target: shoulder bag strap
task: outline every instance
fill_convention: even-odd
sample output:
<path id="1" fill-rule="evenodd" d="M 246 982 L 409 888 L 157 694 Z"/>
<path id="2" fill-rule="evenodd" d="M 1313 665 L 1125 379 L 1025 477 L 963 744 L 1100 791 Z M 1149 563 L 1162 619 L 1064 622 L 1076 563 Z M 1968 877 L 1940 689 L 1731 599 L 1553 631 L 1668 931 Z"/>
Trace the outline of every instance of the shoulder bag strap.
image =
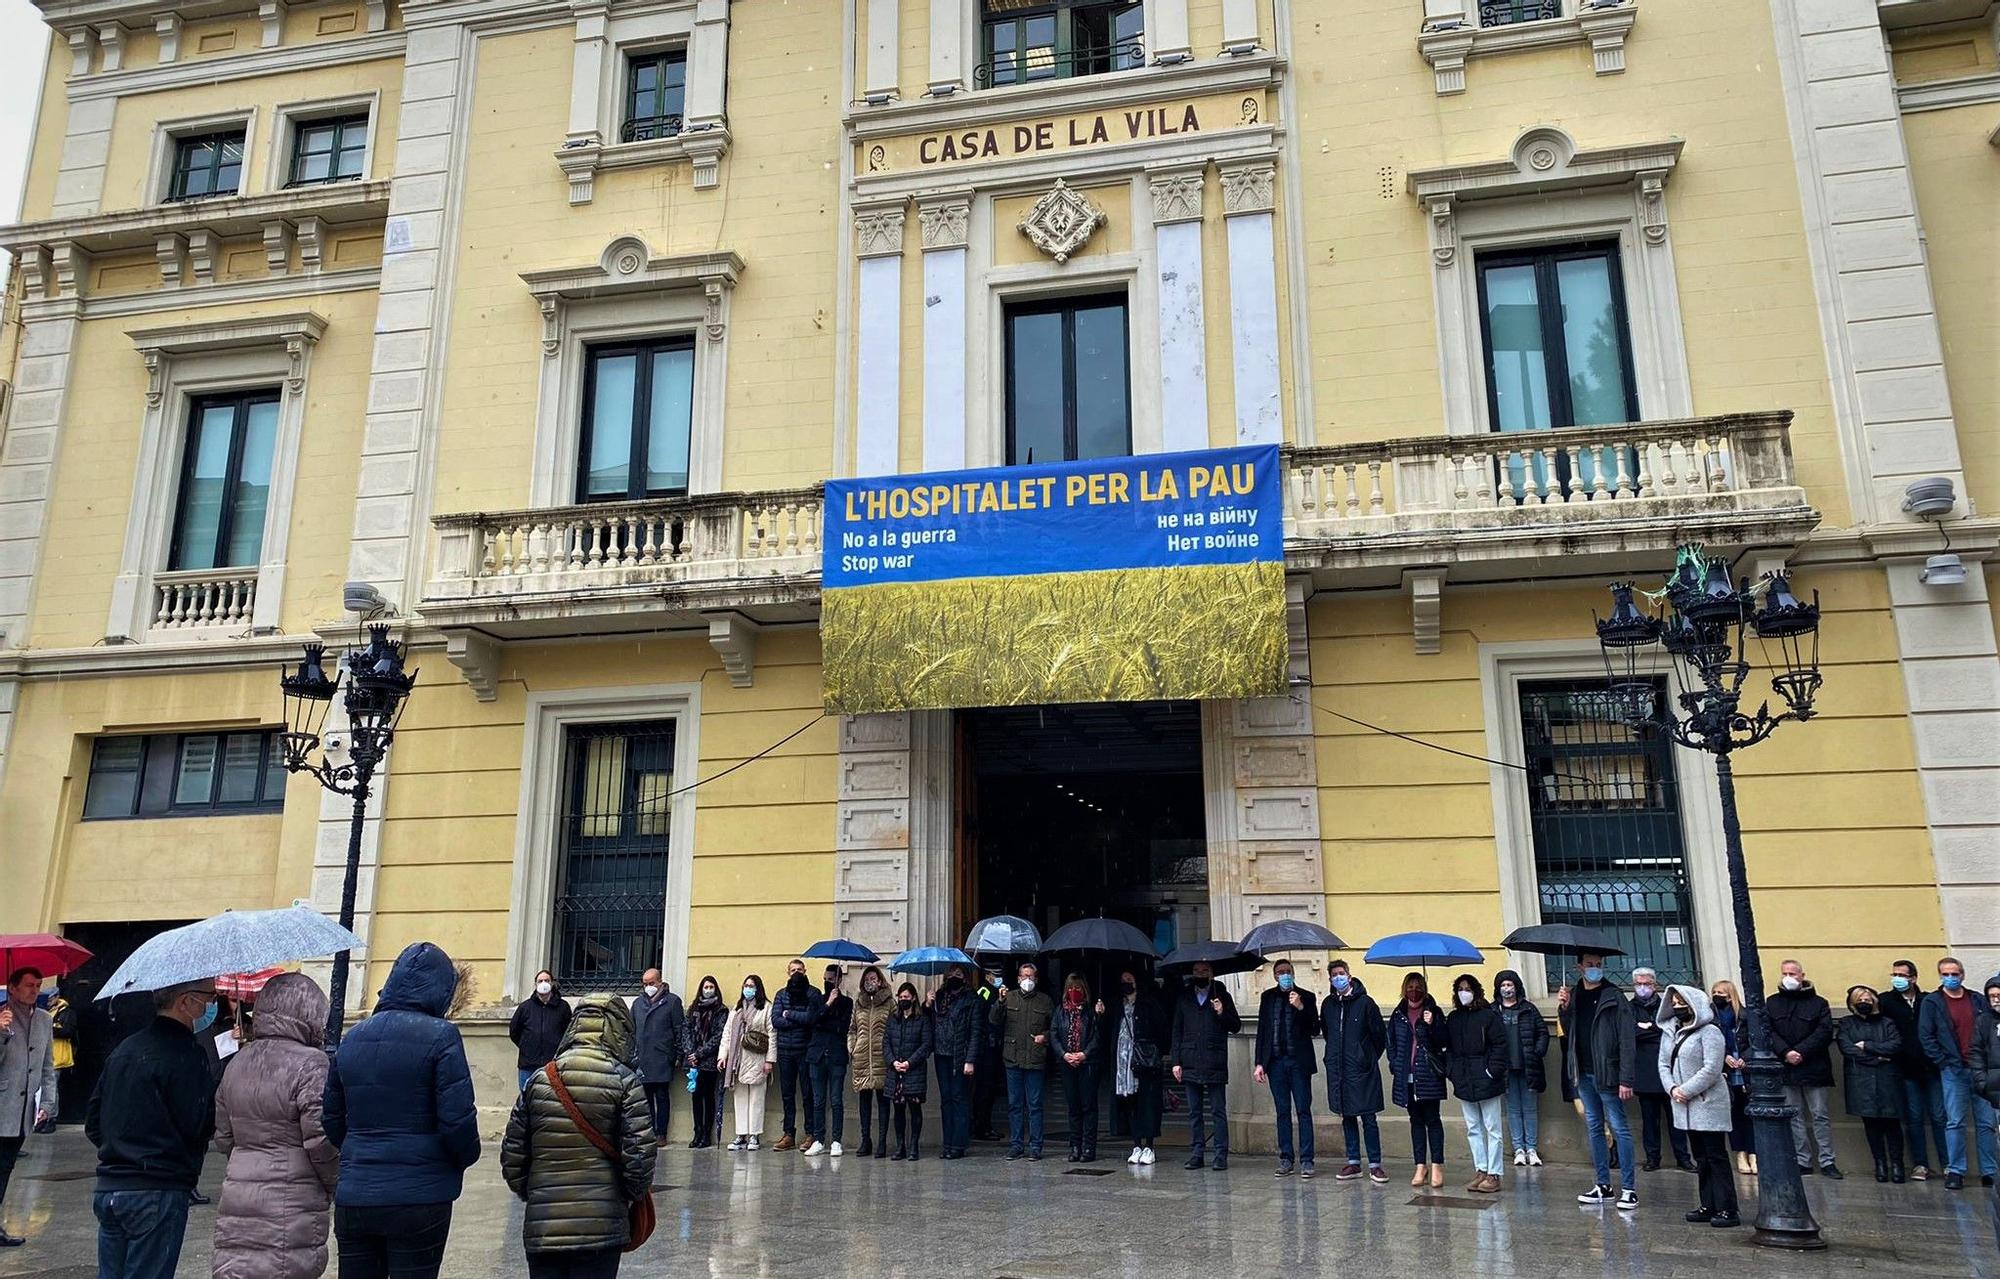
<path id="1" fill-rule="evenodd" d="M 544 1073 L 557 1099 L 581 1134 L 602 1153 L 616 1162 L 620 1161 L 620 1155 L 610 1143 L 587 1119 L 563 1082 L 554 1060 L 544 1066 Z"/>

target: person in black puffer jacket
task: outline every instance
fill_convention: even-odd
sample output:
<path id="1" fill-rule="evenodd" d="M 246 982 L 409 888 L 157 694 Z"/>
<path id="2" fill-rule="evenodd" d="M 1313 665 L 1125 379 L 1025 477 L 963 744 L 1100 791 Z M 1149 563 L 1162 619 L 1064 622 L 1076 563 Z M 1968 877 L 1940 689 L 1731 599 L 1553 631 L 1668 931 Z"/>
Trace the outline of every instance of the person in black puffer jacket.
<path id="1" fill-rule="evenodd" d="M 1446 1019 L 1443 1041 L 1447 1076 L 1460 1102 L 1476 1175 L 1466 1188 L 1476 1193 L 1497 1193 L 1501 1190 L 1502 1126 L 1508 1053 L 1504 1024 L 1486 999 L 1480 979 L 1467 972 L 1454 980 L 1454 1007 Z"/>
<path id="2" fill-rule="evenodd" d="M 1976 1010 L 1974 1036 L 1968 1061 L 1974 1093 L 1992 1107 L 2000 1110 L 2000 972 L 1987 979 L 1983 986 L 1984 1003 Z M 2000 1185 L 1992 1191 L 1991 1209 L 1996 1245 L 2000 1248 Z"/>
<path id="3" fill-rule="evenodd" d="M 1385 1106 L 1379 1065 L 1386 1049 L 1386 1026 L 1380 1009 L 1360 979 L 1352 977 L 1346 961 L 1334 960 L 1330 966 L 1330 991 L 1320 1007 L 1328 1109 L 1341 1117 L 1346 1162 L 1337 1174 L 1337 1179 L 1352 1180 L 1361 1176 L 1365 1143 L 1368 1176 L 1378 1185 L 1388 1180 L 1382 1162 L 1378 1115 Z"/>
<path id="4" fill-rule="evenodd" d="M 522 1232 L 530 1279 L 612 1279 L 629 1236 L 629 1206 L 649 1192 L 657 1151 L 644 1084 L 635 1066 L 636 1027 L 624 1001 L 614 996 L 591 996 L 580 1001 L 552 1066 L 536 1072 L 515 1102 L 502 1140 L 501 1169 L 508 1187 L 526 1203 Z M 547 1075 L 552 1067 L 584 1121 L 618 1152 L 615 1160 L 587 1138 Z"/>
<path id="5" fill-rule="evenodd" d="M 920 1157 L 923 1103 L 927 1094 L 928 1062 L 934 1050 L 934 1033 L 930 1013 L 921 1006 L 915 986 L 906 980 L 897 990 L 896 1006 L 883 1029 L 883 1054 L 888 1073 L 888 1092 L 892 1104 L 898 1147 L 891 1159 L 915 1161 Z"/>
<path id="6" fill-rule="evenodd" d="M 453 1205 L 462 1192 L 463 1172 L 479 1159 L 481 1148 L 473 1090 L 461 1035 L 447 1018 L 458 980 L 450 957 L 432 943 L 418 941 L 399 954 L 371 1012 L 341 1041 L 326 1080 L 322 1120 L 327 1138 L 340 1148 L 340 1168 L 335 1197 L 334 1227 L 342 1272 L 389 1275 L 393 1279 L 435 1279 L 449 1234 Z"/>
<path id="7" fill-rule="evenodd" d="M 1440 1104 L 1446 1095 L 1446 1083 L 1440 1055 L 1444 1031 L 1444 1015 L 1428 993 L 1426 977 L 1415 971 L 1404 976 L 1401 1001 L 1387 1013 L 1387 1057 L 1392 1075 L 1392 1100 L 1408 1112 L 1416 1172 L 1410 1185 L 1442 1187 L 1444 1178 L 1444 1145 Z"/>
<path id="8" fill-rule="evenodd" d="M 777 1056 L 777 1072 L 782 1102 L 782 1135 L 771 1149 L 782 1152 L 797 1148 L 797 1111 L 801 1096 L 810 1108 L 811 1085 L 806 1064 L 813 1028 L 824 1002 L 808 980 L 804 960 L 794 959 L 788 965 L 786 985 L 773 997 L 770 1006 L 770 1018 Z"/>
<path id="9" fill-rule="evenodd" d="M 1211 965 L 1199 962 L 1191 967 L 1191 984 L 1173 1002 L 1171 1061 L 1175 1080 L 1184 1086 L 1191 1128 L 1191 1155 L 1184 1166 L 1190 1169 L 1202 1168 L 1209 1139 L 1215 1152 L 1211 1167 L 1218 1171 L 1227 1169 L 1228 1142 L 1226 1090 L 1228 1071 L 1228 1038 L 1242 1028 L 1240 1017 L 1227 990 L 1214 980 Z"/>
<path id="10" fill-rule="evenodd" d="M 1539 1150 L 1539 1094 L 1546 1090 L 1545 1057 L 1551 1038 L 1547 1022 L 1535 1004 L 1525 998 L 1521 977 L 1515 970 L 1502 970 L 1496 977 L 1494 1008 L 1501 1020 L 1508 1047 L 1506 1113 L 1515 1166 L 1543 1166 Z"/>
<path id="11" fill-rule="evenodd" d="M 934 996 L 932 1016 L 935 1042 L 934 1059 L 939 1081 L 939 1113 L 942 1136 L 941 1158 L 950 1160 L 964 1157 L 972 1139 L 970 1093 L 986 1029 L 984 1022 L 985 1006 L 969 984 L 966 969 L 955 967 L 947 970 L 944 982 Z"/>
<path id="12" fill-rule="evenodd" d="M 1862 1119 L 1877 1182 L 1903 1184 L 1906 1180 L 1902 1134 L 1903 1096 L 1896 1059 L 1901 1047 L 1900 1033 L 1892 1020 L 1881 1013 L 1881 998 L 1873 988 L 1863 984 L 1848 988 L 1846 1005 L 1852 1015 L 1841 1019 L 1836 1030 L 1837 1046 L 1843 1058 L 1847 1114 Z"/>

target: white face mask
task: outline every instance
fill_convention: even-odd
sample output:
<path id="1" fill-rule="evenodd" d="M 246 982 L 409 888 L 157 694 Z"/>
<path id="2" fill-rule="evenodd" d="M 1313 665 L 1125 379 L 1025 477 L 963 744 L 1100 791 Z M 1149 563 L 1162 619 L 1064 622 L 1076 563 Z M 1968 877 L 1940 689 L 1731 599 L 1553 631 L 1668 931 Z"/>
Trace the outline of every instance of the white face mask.
<path id="1" fill-rule="evenodd" d="M 1470 1006 L 1474 997 L 1471 991 L 1462 990 L 1457 993 L 1457 1001 L 1462 1006 Z"/>
<path id="2" fill-rule="evenodd" d="M 657 997 L 661 988 L 654 984 L 650 984 L 643 987 L 644 994 L 649 998 Z"/>
<path id="3" fill-rule="evenodd" d="M 1020 988 L 1023 993 L 1032 993 L 1035 989 L 1037 984 L 1036 979 L 1030 977 L 1028 978 L 1022 978 L 1020 982 Z"/>
<path id="4" fill-rule="evenodd" d="M 553 986 L 552 982 L 546 981 L 537 982 L 535 989 L 537 994 L 545 996 L 550 995 L 553 991 Z"/>
<path id="5" fill-rule="evenodd" d="M 1801 979 L 1794 976 L 1787 975 L 1781 978 L 1781 985 L 1784 990 L 1789 991 L 1796 991 L 1801 988 L 1802 983 Z"/>

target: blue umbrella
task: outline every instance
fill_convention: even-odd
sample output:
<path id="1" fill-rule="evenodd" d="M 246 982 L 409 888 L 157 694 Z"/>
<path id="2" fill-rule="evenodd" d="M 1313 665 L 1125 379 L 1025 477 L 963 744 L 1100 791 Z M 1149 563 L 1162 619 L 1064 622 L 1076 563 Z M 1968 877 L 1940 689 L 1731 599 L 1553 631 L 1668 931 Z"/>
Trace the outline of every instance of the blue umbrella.
<path id="1" fill-rule="evenodd" d="M 866 946 L 844 939 L 831 939 L 817 942 L 803 952 L 802 958 L 831 960 L 840 962 L 877 963 L 880 957 Z"/>
<path id="2" fill-rule="evenodd" d="M 954 966 L 961 966 L 970 971 L 977 970 L 978 964 L 962 950 L 948 947 L 928 946 L 905 951 L 889 964 L 890 971 L 924 976 L 938 976 Z"/>
<path id="3" fill-rule="evenodd" d="M 1426 967 L 1431 963 L 1445 964 L 1461 962 L 1478 963 L 1484 961 L 1481 951 L 1468 940 L 1454 935 L 1432 932 L 1417 931 L 1393 935 L 1381 939 L 1368 949 L 1364 957 L 1367 963 L 1394 964 L 1415 964 Z"/>

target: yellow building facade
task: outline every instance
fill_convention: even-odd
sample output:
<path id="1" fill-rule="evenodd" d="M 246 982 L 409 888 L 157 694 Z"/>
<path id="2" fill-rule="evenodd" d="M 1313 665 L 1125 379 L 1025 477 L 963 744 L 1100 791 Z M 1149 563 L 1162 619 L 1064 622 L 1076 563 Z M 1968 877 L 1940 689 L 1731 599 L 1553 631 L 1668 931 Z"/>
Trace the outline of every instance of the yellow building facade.
<path id="1" fill-rule="evenodd" d="M 894 951 L 959 940 L 974 917 L 1008 910 L 1045 926 L 1109 909 L 1168 942 L 1307 916 L 1357 945 L 1413 927 L 1461 933 L 1542 994 L 1550 971 L 1500 938 L 1545 917 L 1615 926 L 1663 971 L 1705 982 L 1737 971 L 1712 760 L 1634 736 L 1608 711 L 1591 620 L 1610 579 L 1657 576 L 1693 540 L 1752 576 L 1785 566 L 1824 606 L 1821 713 L 1737 759 L 1748 862 L 1767 965 L 1795 955 L 1828 991 L 1952 949 L 1981 973 L 2000 964 L 2000 663 L 1986 575 L 2000 475 L 2000 69 L 1986 0 L 1775 0 L 1716 7 L 1643 0 L 530 0 L 272 0 L 201 6 L 38 0 L 53 39 L 7 300 L 5 438 L 0 457 L 0 929 L 61 929 L 112 956 L 156 928 L 234 907 L 339 903 L 349 827 L 347 802 L 281 770 L 279 670 L 307 641 L 352 642 L 342 584 L 372 583 L 421 671 L 363 830 L 358 1008 L 404 944 L 428 938 L 473 967 L 481 1009 L 504 1010 L 549 966 L 574 989 L 764 973 L 828 935 Z M 1291 694 L 1234 701 L 823 714 L 818 623 L 825 480 L 1244 444 L 1282 445 Z M 512 1063 L 490 1010 L 467 1022 L 494 1097 Z M 1904 508 L 1913 482 L 1949 480 L 1948 511 Z"/>

